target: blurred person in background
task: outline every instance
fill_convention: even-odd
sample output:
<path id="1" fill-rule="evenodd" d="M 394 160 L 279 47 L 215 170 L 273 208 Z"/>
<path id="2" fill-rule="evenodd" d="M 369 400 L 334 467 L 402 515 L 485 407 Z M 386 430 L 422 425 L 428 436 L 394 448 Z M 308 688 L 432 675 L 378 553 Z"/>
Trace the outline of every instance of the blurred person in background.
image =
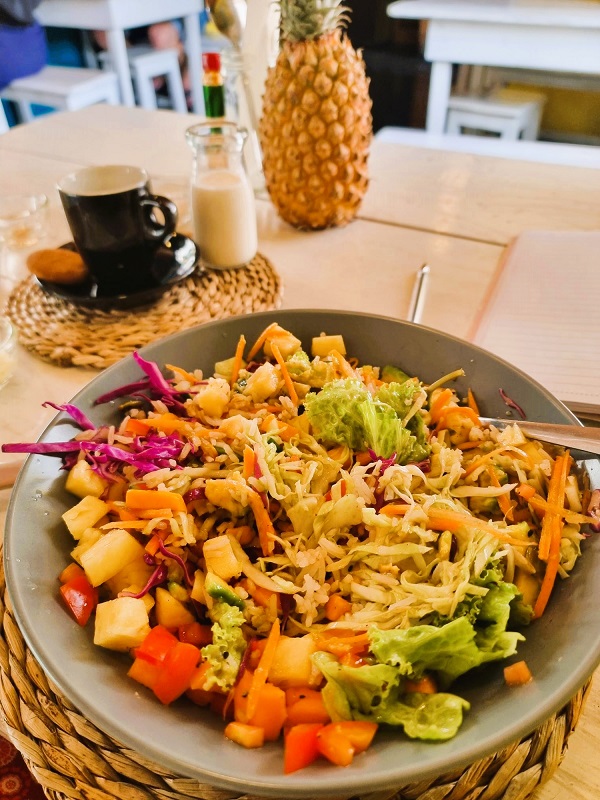
<path id="1" fill-rule="evenodd" d="M 17 78 L 23 77 L 36 73 L 45 66 L 47 59 L 47 46 L 44 32 L 33 16 L 33 12 L 42 0 L 0 0 L 0 88 L 3 88 Z"/>

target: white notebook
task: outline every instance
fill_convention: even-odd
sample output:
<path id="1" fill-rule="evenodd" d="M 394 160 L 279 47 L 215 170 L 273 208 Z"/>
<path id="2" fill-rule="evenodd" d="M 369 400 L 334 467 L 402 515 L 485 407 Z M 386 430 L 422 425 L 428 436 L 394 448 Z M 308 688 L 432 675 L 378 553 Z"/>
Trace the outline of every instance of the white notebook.
<path id="1" fill-rule="evenodd" d="M 474 343 L 494 353 L 530 375 L 577 413 L 596 415 L 600 414 L 600 232 L 581 232 L 528 231 L 518 236 L 510 246 L 494 280 L 482 311 L 469 337 Z"/>

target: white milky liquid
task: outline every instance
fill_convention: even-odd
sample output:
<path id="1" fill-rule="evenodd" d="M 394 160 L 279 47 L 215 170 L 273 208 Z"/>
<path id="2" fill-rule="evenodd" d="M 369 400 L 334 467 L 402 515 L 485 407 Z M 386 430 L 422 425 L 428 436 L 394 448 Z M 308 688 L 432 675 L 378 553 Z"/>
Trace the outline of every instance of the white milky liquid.
<path id="1" fill-rule="evenodd" d="M 195 238 L 200 248 L 202 259 L 210 266 L 222 268 L 232 268 L 248 263 L 255 256 L 257 249 L 256 215 L 253 192 L 248 181 L 241 175 L 225 170 L 220 170 L 201 174 L 192 188 L 192 209 Z"/>

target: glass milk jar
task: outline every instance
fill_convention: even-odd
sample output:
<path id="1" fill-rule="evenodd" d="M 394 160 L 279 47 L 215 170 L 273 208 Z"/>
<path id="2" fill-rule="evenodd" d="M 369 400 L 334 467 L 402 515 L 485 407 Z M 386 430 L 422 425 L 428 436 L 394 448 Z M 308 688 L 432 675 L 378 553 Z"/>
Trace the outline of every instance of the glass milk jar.
<path id="1" fill-rule="evenodd" d="M 242 163 L 242 152 L 247 133 L 245 129 L 238 127 L 236 123 L 221 120 L 194 126 L 186 130 L 186 138 L 194 153 L 191 183 L 191 197 L 194 237 L 200 248 L 202 261 L 209 267 L 225 269 L 243 266 L 250 262 L 257 252 L 257 226 L 253 191 Z"/>

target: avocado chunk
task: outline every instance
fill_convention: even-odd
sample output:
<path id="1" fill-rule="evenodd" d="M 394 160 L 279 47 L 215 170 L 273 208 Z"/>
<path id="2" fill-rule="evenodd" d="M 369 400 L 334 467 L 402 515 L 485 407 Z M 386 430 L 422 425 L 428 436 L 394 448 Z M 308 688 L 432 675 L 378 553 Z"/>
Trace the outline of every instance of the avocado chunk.
<path id="1" fill-rule="evenodd" d="M 205 581 L 205 590 L 213 599 L 222 601 L 230 605 L 235 606 L 240 609 L 243 609 L 245 605 L 243 600 L 231 589 L 231 587 L 212 572 L 208 572 Z"/>
<path id="2" fill-rule="evenodd" d="M 381 371 L 381 380 L 387 383 L 394 383 L 392 382 L 403 383 L 412 377 L 399 368 L 393 365 L 385 365 Z"/>

